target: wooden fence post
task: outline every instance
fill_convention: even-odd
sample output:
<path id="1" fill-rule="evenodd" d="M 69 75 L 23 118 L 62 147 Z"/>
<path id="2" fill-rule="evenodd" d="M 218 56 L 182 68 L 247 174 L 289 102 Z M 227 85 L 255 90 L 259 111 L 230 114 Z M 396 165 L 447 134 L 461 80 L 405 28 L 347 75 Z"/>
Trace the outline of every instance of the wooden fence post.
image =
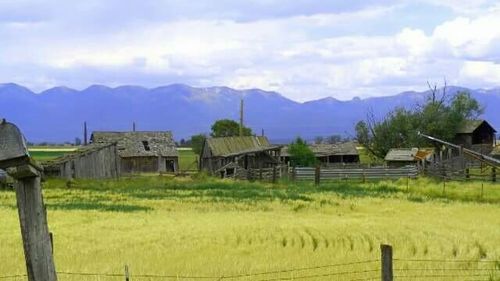
<path id="1" fill-rule="evenodd" d="M 381 281 L 393 281 L 393 272 L 392 253 L 392 246 L 388 245 L 381 244 Z"/>
<path id="2" fill-rule="evenodd" d="M 442 194 L 444 197 L 446 190 L 445 191 L 446 188 L 446 176 L 444 176 L 443 179 L 443 185 Z"/>
<path id="3" fill-rule="evenodd" d="M 469 168 L 466 168 L 465 171 L 465 177 L 466 179 L 470 179 L 470 172 Z"/>
<path id="4" fill-rule="evenodd" d="M 295 182 L 296 182 L 296 167 L 294 164 L 292 167 L 292 181 Z"/>
<path id="5" fill-rule="evenodd" d="M 129 270 L 128 265 L 125 265 L 125 281 L 129 281 L 130 280 L 129 275 Z"/>
<path id="6" fill-rule="evenodd" d="M 53 235 L 53 233 L 51 232 L 49 232 L 50 240 L 51 247 L 52 253 L 53 255 L 54 250 Z"/>
<path id="7" fill-rule="evenodd" d="M 276 183 L 277 179 L 277 171 L 276 166 L 273 166 L 272 177 L 272 182 L 273 184 Z"/>
<path id="8" fill-rule="evenodd" d="M 318 186 L 319 186 L 320 182 L 320 167 L 318 164 L 315 169 L 315 185 Z"/>
<path id="9" fill-rule="evenodd" d="M 35 163 L 31 159 L 27 150 L 24 138 L 20 131 L 14 124 L 8 123 L 3 119 L 0 123 L 0 169 L 4 169 L 11 176 L 16 180 L 15 187 L 19 218 L 28 278 L 29 281 L 57 281 L 52 252 L 52 248 L 47 223 L 46 208 L 45 210 L 41 188 L 41 174 L 42 168 Z"/>
<path id="10" fill-rule="evenodd" d="M 492 182 L 496 182 L 496 168 L 494 167 L 492 167 Z"/>

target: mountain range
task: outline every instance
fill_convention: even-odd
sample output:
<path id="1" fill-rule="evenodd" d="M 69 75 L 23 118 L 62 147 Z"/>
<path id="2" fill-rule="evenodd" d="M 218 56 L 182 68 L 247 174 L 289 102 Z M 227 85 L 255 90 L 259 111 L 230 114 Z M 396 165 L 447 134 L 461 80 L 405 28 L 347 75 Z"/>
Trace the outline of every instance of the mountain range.
<path id="1" fill-rule="evenodd" d="M 367 112 L 372 111 L 379 119 L 397 106 L 410 107 L 423 103 L 430 92 L 420 92 L 410 91 L 391 96 L 375 97 L 363 99 L 357 98 L 346 101 L 341 101 L 331 97 L 302 103 L 293 101 L 275 92 L 264 91 L 259 89 L 237 90 L 226 87 L 198 88 L 180 84 L 176 84 L 150 89 L 137 86 L 123 86 L 112 88 L 100 85 L 94 85 L 80 91 L 65 87 L 55 87 L 39 93 L 35 93 L 27 88 L 13 83 L 0 84 L 0 118 L 5 118 L 19 126 L 30 142 L 53 142 L 74 141 L 75 137 L 83 138 L 83 121 L 87 122 L 89 130 L 110 130 L 114 131 L 131 130 L 134 121 L 138 130 L 171 130 L 177 140 L 199 133 L 207 133 L 215 120 L 225 118 L 238 120 L 240 99 L 244 98 L 244 112 L 245 125 L 253 129 L 256 134 L 261 134 L 261 129 L 274 142 L 286 142 L 299 135 L 309 140 L 317 136 L 327 136 L 335 134 L 353 136 L 356 122 L 366 118 Z M 447 88 L 448 97 L 459 91 L 467 91 L 485 107 L 484 119 L 500 130 L 500 88 L 486 90 L 482 89 L 472 89 L 452 86 Z"/>

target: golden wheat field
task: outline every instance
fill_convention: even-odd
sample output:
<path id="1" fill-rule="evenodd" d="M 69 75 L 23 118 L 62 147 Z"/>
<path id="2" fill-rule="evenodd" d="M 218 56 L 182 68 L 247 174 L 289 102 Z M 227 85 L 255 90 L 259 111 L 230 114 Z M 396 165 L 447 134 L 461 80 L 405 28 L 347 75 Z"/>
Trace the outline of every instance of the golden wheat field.
<path id="1" fill-rule="evenodd" d="M 406 180 L 392 182 L 358 183 L 335 182 L 315 187 L 309 183 L 296 184 L 284 182 L 276 185 L 201 178 L 142 177 L 107 181 L 76 181 L 69 184 L 60 180 L 48 180 L 43 186 L 50 230 L 54 235 L 54 256 L 59 280 L 123 280 L 124 265 L 128 265 L 132 280 L 380 280 L 380 243 L 393 245 L 395 280 L 500 280 L 500 184 L 485 184 L 481 196 L 479 184 L 448 183 L 444 195 L 440 183 L 424 179 L 412 181 L 407 191 Z M 14 191 L 0 191 L 0 276 L 25 275 L 25 268 Z M 25 280 L 27 277 L 12 277 L 1 280 Z"/>

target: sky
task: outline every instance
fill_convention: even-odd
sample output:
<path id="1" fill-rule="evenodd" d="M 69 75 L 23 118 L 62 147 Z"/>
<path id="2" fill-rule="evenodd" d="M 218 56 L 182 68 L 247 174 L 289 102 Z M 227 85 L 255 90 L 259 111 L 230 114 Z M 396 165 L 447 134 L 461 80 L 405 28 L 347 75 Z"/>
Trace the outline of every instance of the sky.
<path id="1" fill-rule="evenodd" d="M 175 83 L 182 83 L 198 87 L 227 86 L 239 89 L 257 88 L 277 92 L 296 101 L 304 101 L 328 97 L 347 100 L 357 97 L 392 95 L 403 91 L 428 89 L 427 82 L 440 86 L 444 83 L 474 88 L 492 88 L 500 86 L 500 4 L 494 1 L 472 0 L 424 0 L 420 1 L 362 0 L 200 0 L 193 1 L 175 0 L 90 0 L 80 1 L 0 0 L 0 83 L 17 83 L 39 92 L 55 86 L 64 86 L 81 89 L 96 83 L 110 86 L 127 85 L 141 85 L 149 88 Z"/>

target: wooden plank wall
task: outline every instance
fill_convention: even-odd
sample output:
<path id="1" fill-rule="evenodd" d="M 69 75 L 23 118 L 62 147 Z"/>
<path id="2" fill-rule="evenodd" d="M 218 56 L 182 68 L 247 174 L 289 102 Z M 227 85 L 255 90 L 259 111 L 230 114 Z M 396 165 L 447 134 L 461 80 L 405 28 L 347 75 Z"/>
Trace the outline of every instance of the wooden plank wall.
<path id="1" fill-rule="evenodd" d="M 120 175 L 120 160 L 117 151 L 116 145 L 110 145 L 95 151 L 84 153 L 73 159 L 70 159 L 60 164 L 60 177 L 69 179 L 74 178 L 87 178 L 91 179 L 106 178 L 118 178 Z"/>

